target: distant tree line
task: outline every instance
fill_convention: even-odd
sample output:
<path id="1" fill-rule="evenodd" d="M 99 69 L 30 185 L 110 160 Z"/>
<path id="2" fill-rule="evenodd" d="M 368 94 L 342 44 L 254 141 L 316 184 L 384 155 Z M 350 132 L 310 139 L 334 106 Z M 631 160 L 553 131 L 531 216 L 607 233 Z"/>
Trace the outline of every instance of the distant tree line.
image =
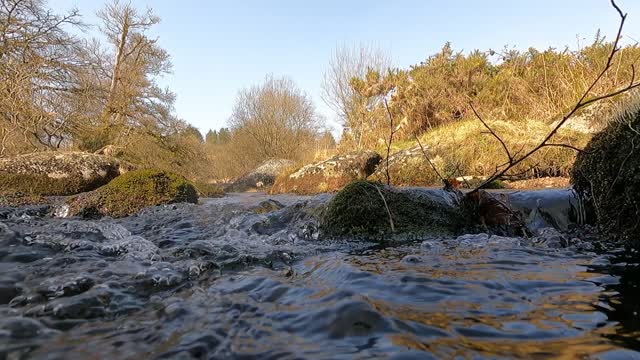
<path id="1" fill-rule="evenodd" d="M 241 91 L 228 127 L 202 135 L 197 129 L 177 117 L 174 110 L 175 93 L 158 85 L 158 79 L 171 72 L 172 66 L 169 55 L 148 32 L 161 20 L 150 9 L 140 11 L 127 2 L 112 0 L 97 12 L 99 24 L 85 24 L 77 9 L 59 14 L 52 10 L 41 0 L 0 0 L 0 121 L 0 157 L 45 150 L 70 150 L 95 151 L 112 144 L 121 151 L 119 156 L 139 165 L 171 169 L 190 177 L 206 179 L 235 176 L 267 158 L 280 157 L 298 160 L 307 159 L 318 141 L 322 139 L 321 122 L 308 96 L 287 79 L 268 78 L 264 84 Z M 82 37 L 83 30 L 96 27 L 100 37 Z"/>
<path id="2" fill-rule="evenodd" d="M 229 143 L 231 136 L 231 131 L 227 128 L 224 127 L 219 130 L 210 130 L 207 132 L 205 140 L 208 145 L 223 145 Z"/>

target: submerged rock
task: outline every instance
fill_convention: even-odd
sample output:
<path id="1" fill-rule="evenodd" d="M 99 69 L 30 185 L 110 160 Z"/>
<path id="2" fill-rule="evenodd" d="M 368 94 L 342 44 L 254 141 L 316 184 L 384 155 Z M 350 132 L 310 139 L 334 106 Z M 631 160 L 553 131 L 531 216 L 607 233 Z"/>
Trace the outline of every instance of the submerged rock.
<path id="1" fill-rule="evenodd" d="M 392 233 L 410 235 L 450 235 L 459 232 L 465 225 L 463 214 L 458 204 L 457 194 L 442 191 L 437 192 L 426 189 L 402 189 L 390 188 L 377 183 L 365 181 L 356 181 L 344 187 L 329 203 L 323 217 L 321 227 L 324 234 L 330 236 L 350 236 L 370 238 L 378 238 Z M 395 230 L 391 230 L 391 221 Z"/>
<path id="2" fill-rule="evenodd" d="M 313 194 L 338 191 L 347 184 L 355 180 L 362 180 L 373 174 L 376 168 L 382 159 L 380 155 L 374 151 L 360 151 L 341 155 L 337 155 L 327 160 L 305 166 L 291 174 L 283 176 L 277 178 L 275 183 L 271 189 L 271 193 L 284 193 Z"/>
<path id="3" fill-rule="evenodd" d="M 572 182 L 575 189 L 588 204 L 587 219 L 598 223 L 601 229 L 612 236 L 626 240 L 638 242 L 640 231 L 640 103 L 633 108 L 622 114 L 608 125 L 603 131 L 594 136 L 585 149 L 578 154 L 572 173 Z"/>
<path id="4" fill-rule="evenodd" d="M 198 197 L 195 187 L 182 176 L 169 172 L 151 169 L 144 169 L 127 173 L 115 179 L 108 184 L 92 192 L 80 195 L 70 200 L 69 205 L 69 215 L 77 215 L 85 217 L 97 217 L 102 216 L 121 217 L 134 214 L 143 208 L 151 206 L 183 202 L 197 203 Z"/>
<path id="5" fill-rule="evenodd" d="M 122 174 L 133 169 L 132 165 L 117 159 L 108 156 L 78 152 L 40 152 L 27 154 L 0 160 L 0 190 L 7 192 L 18 192 L 36 195 L 72 195 L 96 189 Z"/>
<path id="6" fill-rule="evenodd" d="M 283 159 L 271 159 L 264 162 L 259 166 L 253 170 L 239 178 L 230 185 L 225 188 L 225 192 L 241 192 L 261 190 L 267 189 L 274 184 L 276 177 L 295 165 L 294 161 Z"/>

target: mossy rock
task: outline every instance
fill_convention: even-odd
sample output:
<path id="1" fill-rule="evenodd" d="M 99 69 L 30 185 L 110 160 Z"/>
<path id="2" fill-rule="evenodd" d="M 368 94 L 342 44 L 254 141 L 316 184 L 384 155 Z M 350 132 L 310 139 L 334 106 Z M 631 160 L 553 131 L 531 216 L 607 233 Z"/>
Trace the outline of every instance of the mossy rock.
<path id="1" fill-rule="evenodd" d="M 461 179 L 457 178 L 456 180 L 459 184 L 459 187 L 465 189 L 473 189 L 484 183 L 485 179 L 484 177 L 473 177 L 470 179 Z M 485 189 L 505 189 L 509 187 L 501 180 L 497 179 L 490 182 L 483 187 Z"/>
<path id="2" fill-rule="evenodd" d="M 457 233 L 463 229 L 465 225 L 464 217 L 460 209 L 447 199 L 431 196 L 428 189 L 404 189 L 390 188 L 378 183 L 366 181 L 357 181 L 349 184 L 336 194 L 328 205 L 323 217 L 321 227 L 324 234 L 331 237 L 351 237 L 373 239 L 380 239 L 387 235 L 398 234 L 422 236 L 427 235 L 451 235 Z M 394 223 L 395 233 L 391 229 L 388 212 L 385 206 L 385 200 Z"/>
<path id="3" fill-rule="evenodd" d="M 10 192 L 0 191 L 0 206 L 16 207 L 20 206 L 33 205 L 44 205 L 49 203 L 48 199 L 38 195 L 34 195 L 20 192 Z"/>
<path id="4" fill-rule="evenodd" d="M 78 196 L 70 201 L 70 214 L 86 217 L 96 217 L 103 216 L 120 217 L 132 215 L 146 207 L 182 202 L 197 203 L 198 197 L 196 188 L 182 176 L 166 171 L 151 169 L 142 169 L 124 174 L 115 179 L 108 184 L 92 192 Z"/>
<path id="5" fill-rule="evenodd" d="M 578 154 L 572 173 L 571 181 L 575 189 L 587 203 L 587 219 L 597 223 L 604 232 L 616 238 L 633 241 L 640 243 L 640 106 L 632 110 L 622 114 L 608 125 L 603 131 L 595 135 L 582 152 Z"/>
<path id="6" fill-rule="evenodd" d="M 208 183 L 200 181 L 194 181 L 192 183 L 196 189 L 199 197 L 211 198 L 215 198 L 224 196 L 224 191 L 222 187 L 216 184 Z"/>
<path id="7" fill-rule="evenodd" d="M 38 152 L 4 159 L 0 159 L 0 191 L 25 193 L 25 194 L 45 196 L 56 196 L 73 195 L 92 190 L 106 184 L 117 176 L 134 169 L 132 165 L 111 157 L 80 152 Z"/>

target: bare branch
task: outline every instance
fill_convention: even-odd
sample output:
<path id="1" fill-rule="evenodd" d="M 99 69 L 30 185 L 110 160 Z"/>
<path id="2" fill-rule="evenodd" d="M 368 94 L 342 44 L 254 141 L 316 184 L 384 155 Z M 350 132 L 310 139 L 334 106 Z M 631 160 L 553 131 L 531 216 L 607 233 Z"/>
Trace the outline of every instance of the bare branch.
<path id="1" fill-rule="evenodd" d="M 429 157 L 421 142 L 416 134 L 414 134 L 414 136 L 424 156 L 428 163 L 443 183 L 447 180 L 439 173 L 439 172 Z"/>
<path id="2" fill-rule="evenodd" d="M 587 99 L 595 87 L 611 67 L 613 59 L 619 50 L 619 42 L 621 38 L 621 34 L 626 20 L 627 14 L 622 12 L 616 4 L 614 0 L 610 0 L 612 5 L 620 16 L 620 21 L 617 33 L 611 50 L 608 56 L 607 61 L 603 69 L 587 88 L 571 110 L 567 113 L 537 145 L 520 157 L 512 158 L 509 154 L 509 161 L 502 170 L 497 171 L 469 193 L 472 194 L 485 187 L 491 182 L 504 176 L 511 169 L 544 147 L 551 146 L 561 146 L 560 144 L 553 144 L 549 142 L 562 126 L 579 110 L 590 104 L 625 93 L 640 86 L 640 82 L 635 82 L 635 67 L 632 67 L 632 75 L 631 80 L 628 85 L 621 89 Z M 569 145 L 561 145 L 563 147 L 577 149 Z M 493 135 L 499 140 L 504 144 L 497 135 Z M 481 123 L 486 124 L 480 117 Z M 488 129 L 494 134 L 492 130 Z"/>
<path id="3" fill-rule="evenodd" d="M 481 117 L 476 110 L 472 102 L 468 102 L 473 112 L 476 117 L 484 126 L 489 132 L 492 136 L 493 136 L 499 141 L 505 152 L 509 160 L 509 161 L 513 161 L 513 158 L 506 144 Z"/>
<path id="4" fill-rule="evenodd" d="M 543 147 L 557 147 L 568 148 L 573 150 L 577 152 L 585 152 L 584 149 L 581 149 L 576 147 L 569 144 L 559 143 L 547 143 L 542 146 Z"/>
<path id="5" fill-rule="evenodd" d="M 388 215 L 390 227 L 392 232 L 395 232 L 395 226 L 392 215 L 388 206 L 386 199 L 381 191 L 378 186 L 374 185 L 376 184 L 368 183 L 376 189 L 380 196 L 382 200 Z"/>
<path id="6" fill-rule="evenodd" d="M 393 141 L 393 137 L 396 131 L 394 128 L 394 119 L 389 108 L 387 98 L 386 100 L 386 95 L 383 95 L 383 103 L 387 113 L 389 121 L 389 126 L 390 130 L 389 134 L 389 138 L 386 144 L 386 167 L 385 172 L 387 184 L 389 187 L 391 183 L 391 177 L 389 171 L 389 159 L 392 145 Z"/>

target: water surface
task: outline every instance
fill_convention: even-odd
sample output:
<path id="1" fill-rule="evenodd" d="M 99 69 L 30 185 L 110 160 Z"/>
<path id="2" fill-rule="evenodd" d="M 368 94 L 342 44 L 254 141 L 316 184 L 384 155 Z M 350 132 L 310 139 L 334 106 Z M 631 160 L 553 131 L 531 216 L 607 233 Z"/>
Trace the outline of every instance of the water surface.
<path id="1" fill-rule="evenodd" d="M 481 234 L 442 239 L 418 239 L 385 245 L 344 240 L 319 240 L 316 217 L 329 196 L 305 197 L 246 194 L 206 200 L 203 205 L 176 205 L 146 209 L 140 215 L 123 219 L 86 220 L 51 218 L 40 213 L 38 208 L 0 210 L 0 359 L 139 359 L 143 358 L 214 359 L 427 359 L 564 358 L 639 359 L 640 299 L 638 264 L 620 252 L 601 253 L 579 236 L 565 238 L 561 244 L 543 239 L 505 238 Z"/>

